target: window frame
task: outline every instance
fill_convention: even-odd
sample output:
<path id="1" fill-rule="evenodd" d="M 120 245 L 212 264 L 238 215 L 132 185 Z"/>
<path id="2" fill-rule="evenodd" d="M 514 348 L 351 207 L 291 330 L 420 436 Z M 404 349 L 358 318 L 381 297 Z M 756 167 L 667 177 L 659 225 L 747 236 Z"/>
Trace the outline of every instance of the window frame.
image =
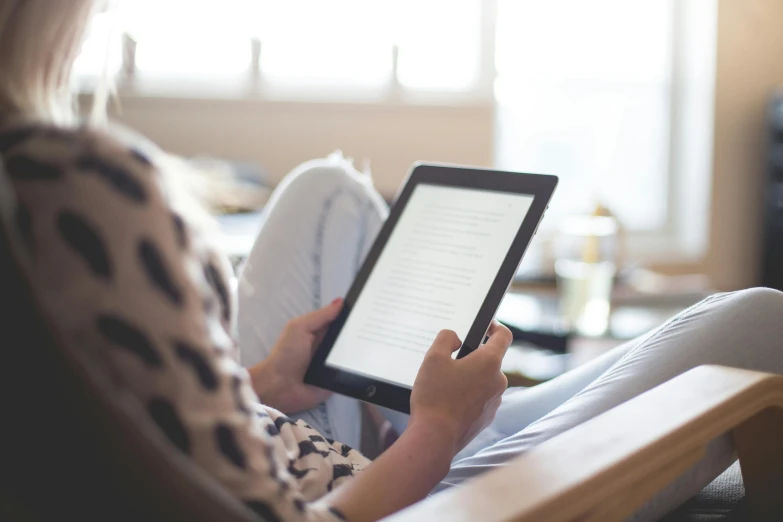
<path id="1" fill-rule="evenodd" d="M 247 44 L 250 48 L 250 60 L 245 71 L 241 74 L 212 78 L 207 83 L 200 77 L 183 75 L 167 77 L 145 74 L 136 69 L 136 43 L 130 34 L 123 32 L 119 35 L 121 42 L 121 64 L 118 72 L 110 79 L 114 90 L 123 97 L 221 98 L 289 102 L 350 102 L 386 105 L 481 106 L 489 107 L 494 105 L 493 87 L 495 78 L 495 18 L 497 10 L 497 0 L 481 0 L 480 41 L 478 75 L 473 86 L 467 89 L 452 90 L 446 89 L 420 89 L 403 86 L 398 77 L 398 48 L 395 44 L 390 51 L 391 75 L 387 83 L 376 87 L 358 87 L 342 86 L 333 89 L 322 86 L 309 87 L 275 84 L 266 80 L 261 69 L 262 38 L 256 36 L 248 37 Z M 77 78 L 77 87 L 80 93 L 92 93 L 103 80 L 102 75 L 85 75 Z"/>
<path id="2" fill-rule="evenodd" d="M 657 264 L 685 264 L 699 262 L 706 252 L 709 234 L 714 106 L 714 87 L 717 33 L 717 0 L 704 0 L 681 2 L 674 0 L 672 13 L 671 78 L 666 222 L 656 230 L 628 232 L 625 236 L 626 260 Z M 203 79 L 182 77 L 170 78 L 147 76 L 137 71 L 135 65 L 135 41 L 127 34 L 122 34 L 122 63 L 119 71 L 112 81 L 112 90 L 122 98 L 222 99 L 260 102 L 350 104 L 392 107 L 480 107 L 495 111 L 494 85 L 497 74 L 495 64 L 497 0 L 483 0 L 481 4 L 479 74 L 473 88 L 464 91 L 420 90 L 404 87 L 397 79 L 397 48 L 392 49 L 392 77 L 381 87 L 342 88 L 333 92 L 319 87 L 293 89 L 288 86 L 283 89 L 265 81 L 260 66 L 262 41 L 257 37 L 248 38 L 251 59 L 246 72 L 236 76 L 213 78 L 207 83 Z M 98 76 L 80 76 L 76 85 L 80 93 L 92 93 L 103 80 Z M 553 239 L 555 231 L 542 229 L 541 238 L 544 243 Z M 688 38 L 695 30 L 700 36 L 695 42 Z M 700 70 L 692 70 L 698 62 Z"/>

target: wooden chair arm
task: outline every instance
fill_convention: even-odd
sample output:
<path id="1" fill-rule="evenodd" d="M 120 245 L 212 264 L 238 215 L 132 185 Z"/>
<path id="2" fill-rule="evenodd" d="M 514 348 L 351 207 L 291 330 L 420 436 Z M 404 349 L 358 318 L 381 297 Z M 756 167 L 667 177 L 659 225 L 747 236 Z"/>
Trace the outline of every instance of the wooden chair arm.
<path id="1" fill-rule="evenodd" d="M 446 520 L 457 522 L 489 521 L 552 522 L 623 520 L 699 459 L 710 441 L 727 432 L 733 432 L 741 463 L 748 502 L 759 515 L 783 507 L 783 433 L 783 376 L 712 366 L 702 366 L 683 374 L 597 417 L 545 442 L 501 468 L 483 475 L 460 487 L 439 493 L 386 519 L 395 522 Z"/>

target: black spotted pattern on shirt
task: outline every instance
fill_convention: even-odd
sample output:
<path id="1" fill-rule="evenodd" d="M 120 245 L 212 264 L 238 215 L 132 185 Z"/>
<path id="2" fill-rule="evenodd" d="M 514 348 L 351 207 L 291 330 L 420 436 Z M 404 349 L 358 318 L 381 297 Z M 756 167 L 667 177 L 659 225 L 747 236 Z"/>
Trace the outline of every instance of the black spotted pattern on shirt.
<path id="1" fill-rule="evenodd" d="M 271 436 L 279 436 L 280 432 L 276 425 L 272 424 L 268 424 L 267 426 L 266 424 L 266 429 L 267 433 Z"/>
<path id="2" fill-rule="evenodd" d="M 152 167 L 152 163 L 148 157 L 143 153 L 135 148 L 130 149 L 130 154 L 133 159 L 142 165 L 148 168 Z"/>
<path id="3" fill-rule="evenodd" d="M 237 443 L 234 432 L 228 426 L 220 424 L 214 429 L 215 440 L 219 450 L 222 455 L 235 466 L 241 469 L 246 469 L 246 457 L 244 453 Z"/>
<path id="4" fill-rule="evenodd" d="M 123 349 L 141 359 L 146 365 L 152 368 L 162 367 L 163 361 L 158 349 L 154 347 L 148 336 L 138 328 L 134 326 L 127 321 L 115 315 L 104 314 L 97 318 L 97 327 L 102 336 L 116 346 Z"/>
<path id="5" fill-rule="evenodd" d="M 216 306 L 216 300 L 211 296 L 207 296 L 203 298 L 202 307 L 205 314 L 211 316 L 213 311 Z"/>
<path id="6" fill-rule="evenodd" d="M 272 478 L 277 479 L 278 471 L 278 465 L 277 461 L 274 457 L 273 449 L 271 445 L 267 445 L 263 447 L 268 464 L 269 462 L 269 474 Z"/>
<path id="7" fill-rule="evenodd" d="M 245 403 L 244 398 L 242 394 L 242 390 L 243 380 L 239 376 L 235 375 L 232 378 L 232 391 L 234 396 L 236 408 L 239 411 L 245 414 L 250 414 L 251 412 Z"/>
<path id="8" fill-rule="evenodd" d="M 198 350 L 184 341 L 174 341 L 173 345 L 177 356 L 180 360 L 190 366 L 196 375 L 201 386 L 208 391 L 215 391 L 218 387 L 218 378 L 208 361 L 204 358 Z"/>
<path id="9" fill-rule="evenodd" d="M 143 203 L 147 201 L 148 197 L 143 184 L 137 179 L 126 169 L 96 156 L 90 155 L 80 157 L 76 162 L 77 167 L 84 173 L 95 173 L 114 190 L 126 198 L 136 203 Z"/>
<path id="10" fill-rule="evenodd" d="M 333 467 L 333 480 L 337 480 L 341 478 L 353 476 L 353 469 L 351 465 L 347 464 L 335 464 Z"/>
<path id="11" fill-rule="evenodd" d="M 341 455 L 342 456 L 347 458 L 350 453 L 350 452 L 354 450 L 349 446 L 341 443 L 341 449 L 340 453 Z"/>
<path id="12" fill-rule="evenodd" d="M 31 251 L 34 249 L 33 228 L 32 217 L 29 211 L 25 205 L 20 202 L 17 205 L 15 212 L 15 224 L 18 231 L 28 250 Z"/>
<path id="13" fill-rule="evenodd" d="M 180 215 L 176 213 L 172 213 L 172 220 L 174 228 L 176 240 L 178 245 L 182 250 L 186 249 L 188 244 L 187 236 L 187 232 L 185 223 L 183 219 Z"/>
<path id="14" fill-rule="evenodd" d="M 97 226 L 83 215 L 66 209 L 56 216 L 57 231 L 68 246 L 87 266 L 93 275 L 110 282 L 114 271 L 114 265 Z M 111 313 L 104 313 L 96 318 L 96 329 L 112 348 L 128 353 L 150 368 L 161 368 L 164 364 L 163 355 L 150 336 L 127 318 Z M 148 202 L 150 197 L 144 184 L 133 172 L 116 163 L 96 156 L 82 155 L 75 162 L 75 166 L 83 171 L 83 176 L 94 176 L 126 201 L 141 204 Z M 154 288 L 173 304 L 180 306 L 184 303 L 184 292 L 173 279 L 161 250 L 151 240 L 143 239 L 137 245 L 137 254 L 141 269 Z M 168 399 L 157 397 L 145 402 L 148 415 L 173 445 L 186 454 L 192 453 L 193 440 L 174 403 Z M 70 174 L 70 164 L 54 164 L 20 153 L 6 159 L 6 167 L 13 180 L 48 182 L 59 180 Z M 176 357 L 192 371 L 203 389 L 213 392 L 219 385 L 219 379 L 202 352 L 185 342 L 171 341 Z M 247 457 L 230 426 L 220 424 L 213 428 L 214 444 L 225 459 L 238 468 L 247 469 Z M 204 266 L 205 277 L 222 306 L 223 318 L 229 320 L 232 314 L 228 286 L 215 265 L 210 262 Z M 0 152 L 4 153 L 36 135 L 48 139 L 50 132 L 34 127 L 0 134 Z M 32 248 L 33 236 L 33 219 L 28 208 L 18 205 L 15 215 L 15 225 L 24 241 Z M 319 435 L 311 435 L 299 444 L 299 459 L 315 453 L 325 458 L 337 450 L 330 445 L 327 452 L 319 449 L 317 443 L 334 442 Z M 170 212 L 176 245 L 187 251 L 189 240 L 186 224 L 180 215 Z M 268 462 L 270 476 L 276 479 L 282 492 L 292 486 L 278 476 L 280 463 L 275 456 L 272 444 L 263 446 Z M 281 520 L 273 506 L 259 500 L 250 500 L 245 504 L 267 521 Z M 234 376 L 232 383 L 237 410 L 252 415 L 241 394 L 243 379 Z M 279 436 L 283 425 L 296 423 L 287 417 L 282 416 L 264 426 L 269 436 Z M 333 477 L 328 486 L 330 491 L 335 480 L 353 475 L 352 465 L 339 464 L 333 466 Z M 297 469 L 297 458 L 288 462 L 288 473 L 301 480 L 315 468 Z M 130 149 L 131 160 L 147 167 L 153 166 L 150 160 L 138 150 Z M 292 499 L 294 507 L 301 512 L 306 511 L 306 501 L 299 496 Z M 350 447 L 336 445 L 344 458 L 352 451 Z M 59 131 L 52 133 L 51 139 L 64 139 Z M 340 512 L 330 508 L 332 515 L 345 519 Z M 258 417 L 268 418 L 268 414 L 257 412 Z"/>
<path id="15" fill-rule="evenodd" d="M 288 462 L 288 472 L 298 480 L 302 479 L 311 471 L 313 471 L 313 468 L 300 469 L 296 468 L 295 464 L 296 460 L 293 459 Z"/>
<path id="16" fill-rule="evenodd" d="M 138 254 L 143 270 L 154 287 L 165 295 L 174 305 L 181 306 L 184 301 L 182 290 L 174 282 L 166 265 L 163 256 L 153 242 L 147 239 L 144 239 L 139 242 L 138 249 Z"/>
<path id="17" fill-rule="evenodd" d="M 218 296 L 220 300 L 222 309 L 222 316 L 225 321 L 229 321 L 231 316 L 229 292 L 218 270 L 213 263 L 209 262 L 204 267 L 205 276 L 210 286 Z"/>
<path id="18" fill-rule="evenodd" d="M 59 233 L 72 250 L 83 259 L 94 275 L 109 279 L 112 274 L 112 264 L 102 239 L 93 225 L 89 223 L 81 216 L 74 212 L 64 210 L 59 213 L 56 220 Z"/>
<path id="19" fill-rule="evenodd" d="M 64 132 L 57 128 L 48 128 L 44 129 L 40 129 L 40 135 L 44 137 L 48 141 L 57 142 L 61 144 L 74 144 L 75 141 L 83 137 L 82 131 L 72 133 Z"/>
<path id="20" fill-rule="evenodd" d="M 312 454 L 316 454 L 320 455 L 325 458 L 329 456 L 329 452 L 319 450 L 312 441 L 308 440 L 304 440 L 298 442 L 299 452 L 299 457 L 300 459 Z"/>
<path id="21" fill-rule="evenodd" d="M 251 510 L 257 514 L 266 522 L 282 522 L 282 518 L 277 514 L 269 504 L 255 500 L 251 500 L 249 501 L 245 501 L 245 505 Z"/>
<path id="22" fill-rule="evenodd" d="M 28 181 L 53 181 L 58 180 L 64 175 L 64 171 L 60 166 L 53 165 L 22 155 L 16 155 L 6 159 L 4 165 L 10 177 L 15 180 Z"/>
<path id="23" fill-rule="evenodd" d="M 39 132 L 38 128 L 34 126 L 26 126 L 11 130 L 0 135 L 0 153 L 5 153 L 7 152 L 16 145 L 27 140 Z"/>
<path id="24" fill-rule="evenodd" d="M 293 425 L 296 423 L 289 418 L 286 416 L 282 415 L 280 416 L 273 421 L 275 425 L 278 430 L 282 430 L 282 426 L 289 424 Z"/>
<path id="25" fill-rule="evenodd" d="M 174 445 L 186 454 L 190 454 L 191 441 L 183 423 L 172 404 L 166 400 L 161 398 L 157 398 L 150 401 L 147 405 L 147 410 L 149 415 Z"/>

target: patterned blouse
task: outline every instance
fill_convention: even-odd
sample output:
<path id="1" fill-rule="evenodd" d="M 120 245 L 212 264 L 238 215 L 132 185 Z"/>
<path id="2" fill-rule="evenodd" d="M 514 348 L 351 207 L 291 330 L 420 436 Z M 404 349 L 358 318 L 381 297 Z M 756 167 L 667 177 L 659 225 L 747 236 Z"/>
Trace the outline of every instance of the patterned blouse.
<path id="1" fill-rule="evenodd" d="M 151 421 L 157 425 L 174 447 L 188 456 L 266 520 L 306 521 L 342 519 L 340 514 L 317 500 L 368 465 L 369 460 L 348 446 L 326 439 L 304 422 L 294 422 L 280 412 L 259 403 L 246 370 L 238 363 L 236 344 L 231 332 L 236 303 L 229 283 L 230 265 L 211 247 L 208 235 L 186 222 L 176 192 L 162 174 L 164 154 L 136 141 L 131 145 L 100 131 L 83 128 L 69 130 L 27 123 L 8 126 L 0 132 L 0 175 L 9 179 L 16 199 L 15 225 L 30 253 L 32 280 L 43 296 L 42 305 L 53 318 L 64 340 L 92 350 L 145 407 Z"/>

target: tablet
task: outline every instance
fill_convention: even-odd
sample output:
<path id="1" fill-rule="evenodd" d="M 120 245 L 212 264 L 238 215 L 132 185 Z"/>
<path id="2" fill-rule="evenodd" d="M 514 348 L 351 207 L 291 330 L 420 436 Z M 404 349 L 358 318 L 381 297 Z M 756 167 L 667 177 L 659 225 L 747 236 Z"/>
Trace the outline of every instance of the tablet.
<path id="1" fill-rule="evenodd" d="M 305 377 L 305 382 L 352 397 L 407 413 L 413 384 L 426 352 L 441 329 L 454 330 L 463 343 L 456 357 L 463 357 L 480 346 L 493 317 L 544 214 L 557 183 L 557 177 L 442 165 L 416 164 L 410 174 L 345 298 L 344 306 L 339 316 L 330 326 L 315 353 Z"/>

